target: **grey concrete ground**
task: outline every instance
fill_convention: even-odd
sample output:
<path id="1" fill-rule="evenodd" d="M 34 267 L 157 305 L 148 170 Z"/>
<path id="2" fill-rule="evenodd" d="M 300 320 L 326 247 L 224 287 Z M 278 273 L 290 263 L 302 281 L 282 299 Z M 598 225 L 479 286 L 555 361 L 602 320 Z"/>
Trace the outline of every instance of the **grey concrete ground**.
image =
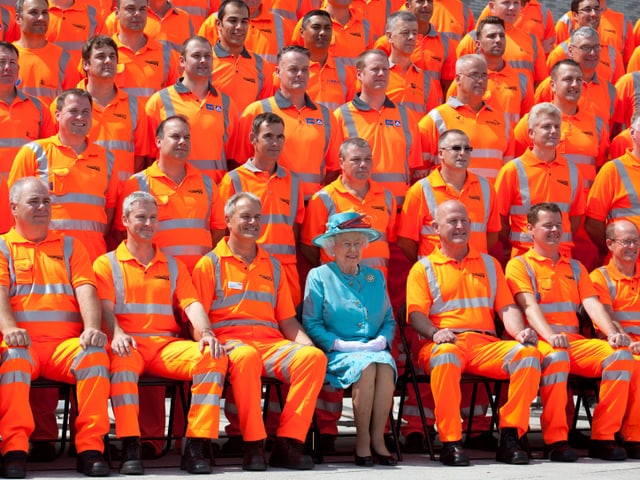
<path id="1" fill-rule="evenodd" d="M 354 480 L 376 477 L 387 479 L 418 480 L 433 478 L 440 480 L 475 480 L 490 475 L 491 480 L 540 479 L 559 479 L 572 480 L 576 478 L 605 480 L 614 478 L 619 480 L 640 478 L 640 461 L 608 462 L 586 458 L 586 451 L 580 451 L 582 456 L 576 464 L 556 464 L 542 459 L 539 419 L 540 410 L 535 404 L 532 408 L 529 441 L 533 451 L 533 460 L 529 466 L 514 466 L 496 463 L 492 453 L 471 450 L 467 452 L 472 459 L 472 466 L 464 468 L 446 467 L 437 462 L 430 462 L 428 455 L 405 455 L 398 467 L 384 467 L 364 468 L 353 465 L 349 453 L 353 447 L 353 437 L 340 437 L 337 443 L 338 451 L 346 451 L 346 455 L 329 457 L 312 471 L 298 472 L 279 469 L 272 469 L 261 473 L 241 471 L 241 458 L 217 458 L 213 474 L 234 480 L 267 480 L 348 478 Z M 28 478 L 40 479 L 61 478 L 86 478 L 75 472 L 75 459 L 64 456 L 50 464 L 29 464 Z M 179 470 L 180 455 L 173 451 L 161 459 L 145 462 L 146 478 L 172 479 L 191 477 L 187 473 Z M 343 415 L 339 423 L 340 433 L 353 434 L 353 412 L 349 400 L 345 400 Z M 588 428 L 587 420 L 581 416 L 578 428 Z M 117 461 L 111 476 L 120 476 L 117 472 Z M 224 423 L 221 427 L 221 435 L 224 427 Z"/>

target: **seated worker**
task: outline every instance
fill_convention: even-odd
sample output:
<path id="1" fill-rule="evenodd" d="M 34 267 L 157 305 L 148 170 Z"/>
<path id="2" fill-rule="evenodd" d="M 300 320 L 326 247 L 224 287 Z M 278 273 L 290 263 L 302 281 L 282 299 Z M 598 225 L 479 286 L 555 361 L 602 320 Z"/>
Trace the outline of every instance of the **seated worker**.
<path id="1" fill-rule="evenodd" d="M 615 443 L 615 435 L 621 428 L 627 404 L 631 372 L 634 367 L 632 355 L 626 347 L 630 344 L 630 338 L 619 330 L 601 303 L 584 266 L 577 261 L 560 253 L 563 224 L 561 209 L 555 203 L 541 203 L 532 206 L 527 213 L 528 230 L 533 239 L 533 247 L 524 254 L 511 260 L 506 266 L 506 276 L 509 287 L 528 322 L 541 338 L 538 347 L 543 357 L 543 367 L 540 393 L 543 405 L 542 424 L 543 437 L 552 461 L 575 461 L 577 457 L 567 443 L 568 427 L 565 411 L 567 396 L 566 379 L 569 373 L 591 377 L 601 377 L 598 406 L 594 409 L 589 457 L 607 460 L 625 460 L 627 451 Z M 607 336 L 607 340 L 588 339 L 579 334 L 579 323 L 576 313 L 581 304 L 598 329 Z M 558 365 L 552 368 L 548 365 L 561 356 L 569 357 L 569 371 Z"/>
<path id="2" fill-rule="evenodd" d="M 98 258 L 94 263 L 103 318 L 111 336 L 111 398 L 116 424 L 116 437 L 123 439 L 123 455 L 120 474 L 142 475 L 144 471 L 141 459 L 138 392 L 138 379 L 142 373 L 164 377 L 191 381 L 191 402 L 186 433 L 187 441 L 180 468 L 193 474 L 211 473 L 211 464 L 205 453 L 206 439 L 218 438 L 219 404 L 227 368 L 227 360 L 221 345 L 213 334 L 207 314 L 199 301 L 186 266 L 179 260 L 164 254 L 153 242 L 158 226 L 158 206 L 154 197 L 147 192 L 137 191 L 124 198 L 122 210 L 122 223 L 126 229 L 126 238 L 116 249 Z M 179 339 L 180 327 L 174 318 L 174 307 L 179 308 L 189 320 L 198 342 Z"/>
<path id="3" fill-rule="evenodd" d="M 103 436 L 109 432 L 108 400 L 109 394 L 109 359 L 104 349 L 108 337 L 100 330 L 101 318 L 95 279 L 88 254 L 82 243 L 71 236 L 63 236 L 50 229 L 52 202 L 47 185 L 36 177 L 26 177 L 15 181 L 10 190 L 10 205 L 16 226 L 0 237 L 0 328 L 3 338 L 0 348 L 0 429 L 2 457 L 1 473 L 4 478 L 25 478 L 30 436 L 34 428 L 34 419 L 29 401 L 30 382 L 39 377 L 76 385 L 78 415 L 76 421 L 77 470 L 89 476 L 109 476 L 109 466 L 103 457 Z"/>
<path id="4" fill-rule="evenodd" d="M 419 365 L 430 375 L 438 433 L 443 445 L 440 460 L 444 465 L 467 466 L 470 462 L 461 445 L 462 434 L 460 412 L 461 393 L 460 380 L 463 372 L 500 379 L 509 379 L 508 399 L 499 412 L 500 437 L 496 460 L 512 464 L 529 464 L 529 456 L 519 446 L 519 438 L 527 432 L 528 428 L 531 403 L 537 394 L 540 377 L 540 355 L 536 348 L 537 336 L 533 330 L 525 326 L 522 316 L 511 296 L 498 261 L 469 247 L 470 221 L 466 208 L 460 201 L 450 200 L 440 204 L 436 210 L 433 226 L 440 239 L 440 246 L 412 267 L 407 280 L 407 307 L 408 321 L 417 332 L 428 340 L 419 353 Z M 497 338 L 493 319 L 496 312 L 504 323 L 506 330 L 515 340 L 507 341 Z"/>
<path id="5" fill-rule="evenodd" d="M 385 445 L 384 434 L 393 398 L 393 392 L 397 370 L 390 349 L 396 327 L 384 277 L 381 272 L 361 263 L 364 249 L 372 242 L 380 238 L 381 233 L 373 229 L 365 216 L 356 212 L 335 213 L 329 217 L 326 233 L 314 238 L 313 243 L 327 251 L 335 260 L 310 271 L 306 284 L 303 307 L 303 325 L 309 336 L 325 353 L 328 359 L 326 381 L 333 387 L 342 389 L 352 386 L 354 415 L 356 429 L 355 464 L 359 466 L 373 466 L 375 458 L 380 465 L 393 466 L 397 464 Z"/>
<path id="6" fill-rule="evenodd" d="M 200 298 L 209 315 L 215 335 L 224 346 L 229 358 L 229 378 L 236 404 L 240 429 L 244 442 L 243 470 L 266 471 L 263 443 L 266 433 L 260 409 L 262 392 L 260 376 L 276 378 L 290 385 L 269 463 L 273 467 L 307 470 L 314 467 L 312 459 L 303 452 L 303 443 L 312 419 L 317 396 L 323 384 L 327 362 L 324 353 L 315 347 L 296 319 L 290 292 L 279 261 L 256 244 L 261 232 L 262 206 L 258 197 L 248 191 L 233 194 L 225 204 L 225 220 L 230 234 L 198 262 L 193 272 L 193 279 Z"/>
<path id="7" fill-rule="evenodd" d="M 635 361 L 629 391 L 629 397 L 621 431 L 627 458 L 640 459 L 640 403 L 638 396 L 640 385 L 637 375 L 637 371 L 640 366 L 640 330 L 638 324 L 640 305 L 638 282 L 640 278 L 640 270 L 638 260 L 640 237 L 637 226 L 629 220 L 619 220 L 609 224 L 606 229 L 606 244 L 612 255 L 607 265 L 598 268 L 591 272 L 590 276 L 600 300 L 620 328 L 631 337 L 630 349 L 634 356 Z"/>

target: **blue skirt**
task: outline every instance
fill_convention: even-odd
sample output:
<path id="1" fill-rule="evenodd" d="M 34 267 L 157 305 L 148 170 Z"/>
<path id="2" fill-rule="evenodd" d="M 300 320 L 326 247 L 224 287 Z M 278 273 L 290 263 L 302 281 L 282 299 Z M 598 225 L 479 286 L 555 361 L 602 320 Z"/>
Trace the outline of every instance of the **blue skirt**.
<path id="1" fill-rule="evenodd" d="M 359 380 L 364 369 L 371 364 L 375 363 L 386 364 L 392 367 L 394 371 L 394 384 L 397 379 L 397 369 L 394 360 L 389 351 L 384 350 L 377 352 L 336 352 L 334 351 L 326 353 L 328 361 L 325 383 L 329 383 L 333 388 L 346 388 Z"/>

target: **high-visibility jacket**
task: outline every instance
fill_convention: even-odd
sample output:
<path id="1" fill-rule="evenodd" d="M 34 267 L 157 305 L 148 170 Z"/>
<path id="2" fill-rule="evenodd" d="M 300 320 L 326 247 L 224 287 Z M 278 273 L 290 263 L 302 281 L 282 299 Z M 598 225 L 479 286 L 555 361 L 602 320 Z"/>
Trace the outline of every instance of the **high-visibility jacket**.
<path id="1" fill-rule="evenodd" d="M 640 112 L 640 71 L 635 71 L 624 75 L 616 82 L 615 87 L 616 92 L 613 121 L 621 124 L 625 129 L 631 126 L 631 120 L 635 114 Z"/>
<path id="2" fill-rule="evenodd" d="M 219 182 L 228 170 L 227 161 L 227 154 L 230 147 L 229 143 L 235 130 L 239 114 L 233 100 L 226 94 L 218 91 L 210 84 L 206 97 L 200 100 L 179 80 L 173 85 L 153 94 L 146 104 L 145 108 L 148 119 L 150 132 L 155 132 L 159 124 L 169 116 L 182 115 L 189 121 L 191 134 L 191 151 L 188 162 L 215 182 Z M 157 147 L 152 146 L 152 156 L 157 156 Z"/>
<path id="3" fill-rule="evenodd" d="M 461 41 L 465 34 L 474 28 L 474 17 L 470 7 L 465 4 L 462 0 L 434 0 L 433 5 L 433 13 L 431 21 L 441 35 L 450 39 L 457 43 Z"/>

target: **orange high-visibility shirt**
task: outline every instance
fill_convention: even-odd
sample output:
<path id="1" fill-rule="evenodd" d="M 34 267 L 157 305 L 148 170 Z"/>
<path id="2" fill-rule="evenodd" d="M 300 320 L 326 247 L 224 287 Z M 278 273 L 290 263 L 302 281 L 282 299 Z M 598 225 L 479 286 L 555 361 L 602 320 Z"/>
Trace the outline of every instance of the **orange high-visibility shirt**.
<path id="1" fill-rule="evenodd" d="M 630 127 L 632 118 L 636 112 L 640 112 L 640 71 L 624 74 L 617 82 L 615 86 L 616 94 L 615 99 L 614 116 L 613 120 L 626 128 Z"/>
<path id="2" fill-rule="evenodd" d="M 5 6 L 0 6 L 0 40 L 11 42 L 16 41 L 20 36 L 20 31 L 15 20 L 15 2 L 12 2 L 13 6 L 9 8 Z"/>
<path id="3" fill-rule="evenodd" d="M 62 8 L 49 1 L 49 25 L 46 37 L 47 40 L 59 46 L 65 51 L 71 55 L 71 61 L 74 66 L 77 66 L 81 60 L 81 55 L 82 47 L 89 38 L 95 35 L 102 20 L 95 7 L 80 1 L 74 1 L 70 7 Z"/>
<path id="4" fill-rule="evenodd" d="M 418 245 L 418 257 L 422 258 L 432 253 L 439 243 L 439 238 L 432 226 L 437 206 L 448 200 L 459 200 L 464 204 L 467 210 L 471 224 L 471 232 L 468 243 L 479 252 L 487 253 L 487 232 L 500 232 L 501 225 L 496 198 L 496 194 L 491 184 L 485 179 L 469 172 L 462 188 L 459 192 L 445 182 L 438 167 L 427 177 L 422 179 L 411 186 L 407 193 L 398 224 L 398 230 L 397 235 L 415 241 Z"/>
<path id="5" fill-rule="evenodd" d="M 396 204 L 392 193 L 377 182 L 369 181 L 369 189 L 363 200 L 348 191 L 342 182 L 342 175 L 333 182 L 315 193 L 307 205 L 304 222 L 300 237 L 301 244 L 312 245 L 313 238 L 325 232 L 327 220 L 330 215 L 346 211 L 354 211 L 366 215 L 371 223 L 371 227 L 382 234 L 379 240 L 371 243 L 367 248 L 363 250 L 362 263 L 382 271 L 386 278 L 390 255 L 389 242 L 396 242 Z M 320 249 L 320 263 L 327 263 L 334 260 L 327 255 L 324 249 Z"/>
<path id="6" fill-rule="evenodd" d="M 52 217 L 50 229 L 73 236 L 83 242 L 92 261 L 100 255 L 106 252 L 105 234 L 107 225 L 106 209 L 115 208 L 118 194 L 118 171 L 112 156 L 102 147 L 87 139 L 87 145 L 84 151 L 78 154 L 71 148 L 62 144 L 58 135 L 29 143 L 22 147 L 17 154 L 9 175 L 8 183 L 11 187 L 18 179 L 28 176 L 37 176 L 47 183 L 52 199 Z"/>
<path id="7" fill-rule="evenodd" d="M 190 305 L 199 301 L 197 294 L 185 265 L 181 261 L 165 255 L 160 249 L 156 248 L 154 256 L 146 266 L 142 264 L 130 253 L 124 240 L 115 250 L 96 259 L 93 265 L 97 283 L 97 292 L 100 299 L 114 302 L 115 314 L 119 325 L 127 334 L 149 336 L 149 335 L 176 336 L 180 335 L 180 327 L 174 315 L 173 308 L 176 307 L 183 311 Z M 147 305 L 147 310 L 143 313 L 133 309 L 128 309 L 127 305 Z M 117 311 L 121 307 L 125 311 Z"/>
<path id="8" fill-rule="evenodd" d="M 0 237 L 0 285 L 8 289 L 11 309 L 19 328 L 27 329 L 33 343 L 61 341 L 79 336 L 83 328 L 83 324 L 74 290 L 83 285 L 96 285 L 95 278 L 87 252 L 82 241 L 50 231 L 45 239 L 37 243 L 27 240 L 13 228 L 8 232 Z"/>
<path id="9" fill-rule="evenodd" d="M 183 116 L 189 121 L 191 134 L 191 153 L 188 161 L 203 174 L 208 176 L 217 184 L 228 170 L 227 163 L 231 140 L 236 127 L 239 114 L 234 102 L 228 95 L 217 91 L 210 83 L 208 92 L 205 98 L 201 100 L 186 87 L 180 78 L 175 84 L 152 95 L 147 102 L 145 108 L 149 123 L 149 131 L 154 132 L 162 121 L 170 116 L 177 115 Z M 151 155 L 157 158 L 157 148 L 154 144 L 151 149 Z"/>
<path id="10" fill-rule="evenodd" d="M 207 17 L 215 13 L 218 9 L 221 3 L 221 0 L 173 0 L 173 4 L 188 13 L 191 19 L 195 30 L 197 32 Z"/>
<path id="11" fill-rule="evenodd" d="M 470 32 L 474 27 L 474 17 L 470 7 L 464 4 L 462 0 L 433 0 L 433 14 L 431 19 L 431 23 L 441 35 L 449 38 L 456 42 L 460 42 L 466 33 Z"/>
<path id="12" fill-rule="evenodd" d="M 106 18 L 100 30 L 100 34 L 106 35 L 112 37 L 119 34 L 119 21 L 115 13 L 116 12 L 111 12 Z M 155 39 L 160 33 L 161 27 L 159 19 L 156 15 L 149 15 L 151 9 L 148 9 L 147 21 L 143 33 L 150 39 Z"/>
<path id="13" fill-rule="evenodd" d="M 368 21 L 370 25 L 372 35 L 374 40 L 385 34 L 386 22 L 389 16 L 394 12 L 400 9 L 405 3 L 403 0 L 353 0 L 352 6 L 360 11 L 364 19 Z"/>
<path id="14" fill-rule="evenodd" d="M 9 192 L 6 177 L 5 175 L 0 175 L 0 234 L 5 233 L 10 229 L 13 224 L 14 220 L 10 209 L 9 196 Z"/>
<path id="15" fill-rule="evenodd" d="M 636 72 L 640 70 L 640 46 L 638 46 L 634 51 L 629 60 L 627 68 L 627 72 Z"/>
<path id="16" fill-rule="evenodd" d="M 409 67 L 405 73 L 398 65 L 391 64 L 390 69 L 389 82 L 386 93 L 388 98 L 396 104 L 402 104 L 409 110 L 415 120 L 418 121 L 429 111 L 441 104 L 443 100 L 441 93 L 441 86 L 439 81 L 435 80 L 426 72 L 412 64 Z"/>
<path id="17" fill-rule="evenodd" d="M 555 333 L 579 333 L 579 323 L 576 314 L 579 307 L 586 298 L 597 296 L 595 289 L 584 266 L 576 260 L 562 255 L 557 262 L 536 253 L 533 249 L 529 249 L 526 253 L 509 261 L 505 271 L 508 286 L 514 296 L 520 293 L 529 293 L 535 295 L 547 322 Z"/>
<path id="18" fill-rule="evenodd" d="M 560 250 L 569 256 L 573 245 L 570 218 L 584 214 L 585 194 L 581 172 L 562 155 L 558 153 L 552 162 L 540 161 L 528 148 L 521 156 L 505 164 L 498 176 L 495 184 L 498 206 L 501 217 L 508 218 L 513 257 L 527 251 L 534 241 L 527 229 L 527 213 L 533 205 L 544 202 L 552 202 L 558 204 L 562 212 L 563 231 L 561 239 Z"/>
<path id="19" fill-rule="evenodd" d="M 407 316 L 414 312 L 420 312 L 428 316 L 437 328 L 441 329 L 445 328 L 465 330 L 495 331 L 494 320 L 495 312 L 515 303 L 506 283 L 502 269 L 495 258 L 470 248 L 463 260 L 459 262 L 446 256 L 437 247 L 429 256 L 415 263 L 409 273 L 407 281 Z M 435 279 L 435 285 L 428 279 L 427 268 Z"/>
<path id="20" fill-rule="evenodd" d="M 449 97 L 446 103 L 432 110 L 420 120 L 419 125 L 423 155 L 425 165 L 437 165 L 438 161 L 438 141 L 441 134 L 450 129 L 460 129 L 466 133 L 474 150 L 471 155 L 470 171 L 489 180 L 493 183 L 502 165 L 514 156 L 514 142 L 511 123 L 506 113 L 491 105 L 484 104 L 478 113 L 474 111 L 467 105 L 461 103 L 456 97 Z"/>
<path id="21" fill-rule="evenodd" d="M 132 176 L 123 186 L 114 221 L 114 229 L 125 231 L 122 221 L 122 202 L 127 196 L 135 191 L 142 190 L 153 195 L 158 203 L 158 230 L 153 242 L 166 254 L 181 260 L 190 272 L 201 256 L 212 248 L 211 231 L 226 229 L 223 210 L 224 204 L 221 198 L 217 185 L 208 178 L 203 176 L 196 168 L 187 163 L 185 176 L 179 184 L 175 184 L 159 167 L 156 160 L 150 167 Z"/>
<path id="22" fill-rule="evenodd" d="M 624 130 L 613 139 L 609 148 L 609 154 L 608 158 L 611 159 L 617 158 L 623 155 L 628 148 L 633 148 L 633 142 L 631 138 L 629 129 L 628 128 Z"/>
<path id="23" fill-rule="evenodd" d="M 264 112 L 272 112 L 283 118 L 285 139 L 278 163 L 296 174 L 302 182 L 303 195 L 307 201 L 321 187 L 327 171 L 336 171 L 340 169 L 338 157 L 341 137 L 336 120 L 329 109 L 321 105 L 314 104 L 309 97 L 305 94 L 305 104 L 300 110 L 278 91 L 275 96 L 250 104 L 244 111 L 238 121 L 235 138 L 232 142 L 230 156 L 241 164 L 254 155 L 254 148 L 250 141 L 250 134 L 254 117 Z"/>
<path id="24" fill-rule="evenodd" d="M 228 239 L 224 239 L 208 254 L 199 261 L 193 272 L 193 281 L 200 299 L 209 316 L 215 335 L 223 343 L 230 339 L 245 340 L 280 340 L 284 338 L 279 328 L 279 322 L 295 316 L 295 311 L 288 285 L 278 260 L 258 246 L 254 261 L 249 265 L 232 253 L 227 244 Z"/>

